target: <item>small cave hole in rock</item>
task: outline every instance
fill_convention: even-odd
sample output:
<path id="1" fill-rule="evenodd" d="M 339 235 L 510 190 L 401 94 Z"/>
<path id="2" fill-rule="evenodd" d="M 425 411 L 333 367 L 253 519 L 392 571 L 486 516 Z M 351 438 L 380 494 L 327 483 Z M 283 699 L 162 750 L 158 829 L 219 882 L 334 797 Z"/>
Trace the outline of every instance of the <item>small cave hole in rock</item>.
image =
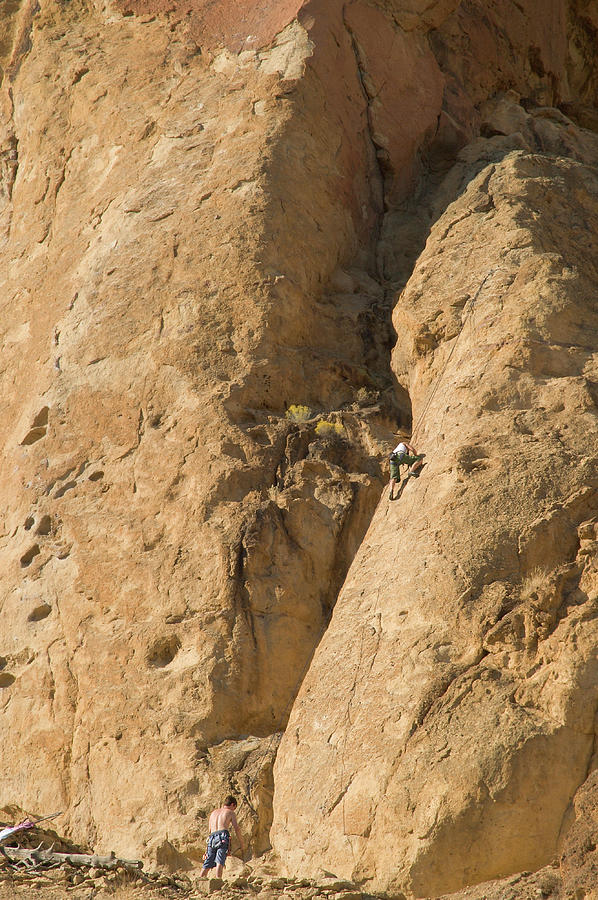
<path id="1" fill-rule="evenodd" d="M 21 567 L 25 567 L 29 566 L 37 554 L 38 555 L 40 551 L 39 545 L 35 544 L 27 550 L 25 554 L 24 553 L 20 560 Z"/>
<path id="2" fill-rule="evenodd" d="M 33 622 L 37 622 L 42 620 L 50 614 L 51 610 L 51 606 L 45 602 L 41 602 L 31 611 L 28 617 L 28 621 Z"/>
<path id="3" fill-rule="evenodd" d="M 30 530 L 34 524 L 35 520 L 32 516 L 30 516 L 25 520 L 24 525 L 25 530 Z"/>
<path id="4" fill-rule="evenodd" d="M 34 419 L 32 423 L 32 428 L 41 427 L 45 427 L 48 425 L 49 411 L 49 407 L 45 406 L 40 411 Z"/>
<path id="5" fill-rule="evenodd" d="M 30 429 L 21 442 L 22 447 L 23 446 L 31 445 L 46 435 L 48 422 L 49 408 L 46 406 L 41 409 L 39 413 L 35 416 Z"/>
<path id="6" fill-rule="evenodd" d="M 163 668 L 169 665 L 173 660 L 181 646 L 179 638 L 175 635 L 159 639 L 152 644 L 146 655 L 146 660 L 149 666 L 159 668 Z"/>
<path id="7" fill-rule="evenodd" d="M 61 498 L 67 491 L 71 490 L 77 486 L 77 482 L 73 480 L 68 482 L 57 490 L 54 495 L 55 500 Z"/>
<path id="8" fill-rule="evenodd" d="M 38 440 L 44 437 L 46 433 L 46 428 L 34 428 L 29 431 L 25 436 L 21 442 L 21 446 L 26 446 L 30 445 L 34 443 Z"/>
<path id="9" fill-rule="evenodd" d="M 0 657 L 0 671 L 5 668 L 7 664 L 7 660 L 5 657 L 1 656 Z"/>
<path id="10" fill-rule="evenodd" d="M 103 479 L 104 475 L 103 471 L 99 470 L 89 475 L 89 480 L 93 482 L 99 481 L 99 480 Z"/>
<path id="11" fill-rule="evenodd" d="M 44 515 L 41 519 L 36 529 L 35 534 L 45 536 L 51 533 L 51 517 L 48 515 Z"/>
<path id="12" fill-rule="evenodd" d="M 11 685 L 16 681 L 15 676 L 7 672 L 0 672 L 0 688 L 7 687 Z"/>

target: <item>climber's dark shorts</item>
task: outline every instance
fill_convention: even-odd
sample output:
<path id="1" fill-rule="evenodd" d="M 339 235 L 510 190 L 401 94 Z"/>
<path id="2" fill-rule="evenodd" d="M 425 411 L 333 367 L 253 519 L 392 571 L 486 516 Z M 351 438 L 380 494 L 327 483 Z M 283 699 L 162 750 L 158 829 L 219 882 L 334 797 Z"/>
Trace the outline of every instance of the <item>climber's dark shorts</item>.
<path id="1" fill-rule="evenodd" d="M 206 853 L 202 864 L 204 869 L 211 869 L 218 865 L 225 865 L 230 845 L 230 835 L 228 830 L 220 830 L 212 833 L 208 836 Z"/>
<path id="2" fill-rule="evenodd" d="M 413 456 L 406 454 L 404 456 L 393 459 L 390 459 L 390 479 L 399 479 L 399 469 L 400 465 L 404 465 L 411 466 L 415 463 L 423 459 L 423 454 Z"/>

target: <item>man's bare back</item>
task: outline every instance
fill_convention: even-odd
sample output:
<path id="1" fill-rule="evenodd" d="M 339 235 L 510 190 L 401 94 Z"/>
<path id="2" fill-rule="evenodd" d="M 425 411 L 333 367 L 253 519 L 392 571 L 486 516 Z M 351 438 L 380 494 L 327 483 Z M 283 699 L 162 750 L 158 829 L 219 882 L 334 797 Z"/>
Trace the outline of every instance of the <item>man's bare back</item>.
<path id="1" fill-rule="evenodd" d="M 209 818 L 209 829 L 211 833 L 221 830 L 228 829 L 232 826 L 235 830 L 235 832 L 238 832 L 238 825 L 234 809 L 227 806 L 223 806 L 212 811 Z"/>

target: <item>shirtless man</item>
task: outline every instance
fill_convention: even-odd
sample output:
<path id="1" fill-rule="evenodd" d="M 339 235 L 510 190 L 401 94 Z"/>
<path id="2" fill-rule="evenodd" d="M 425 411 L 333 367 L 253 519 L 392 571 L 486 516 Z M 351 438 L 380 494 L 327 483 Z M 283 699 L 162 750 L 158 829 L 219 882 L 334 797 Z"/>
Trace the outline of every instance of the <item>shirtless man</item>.
<path id="1" fill-rule="evenodd" d="M 210 814 L 209 821 L 210 833 L 207 840 L 207 848 L 200 877 L 204 876 L 208 870 L 216 868 L 216 877 L 221 878 L 230 846 L 230 827 L 233 827 L 240 844 L 243 856 L 245 852 L 243 842 L 238 825 L 235 813 L 237 802 L 235 798 L 229 795 L 225 799 L 222 807 L 216 809 Z"/>

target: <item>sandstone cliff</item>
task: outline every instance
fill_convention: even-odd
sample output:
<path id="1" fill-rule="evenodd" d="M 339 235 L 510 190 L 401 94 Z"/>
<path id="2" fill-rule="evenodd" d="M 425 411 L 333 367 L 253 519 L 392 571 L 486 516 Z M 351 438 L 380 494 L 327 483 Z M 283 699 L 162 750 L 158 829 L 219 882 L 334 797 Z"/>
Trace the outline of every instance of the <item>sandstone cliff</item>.
<path id="1" fill-rule="evenodd" d="M 198 862 L 209 806 L 231 788 L 245 799 L 241 820 L 256 853 L 268 848 L 274 789 L 272 842 L 288 871 L 315 865 L 413 894 L 438 893 L 550 861 L 575 818 L 573 797 L 592 769 L 595 697 L 596 281 L 596 3 L 422 0 L 207 3 L 200 0 L 93 2 L 22 1 L 3 13 L 0 224 L 3 404 L 0 699 L 3 732 L 2 801 L 34 810 L 64 804 L 68 837 L 177 866 Z M 429 465 L 395 505 L 379 502 L 392 430 L 412 423 Z M 285 727 L 273 779 L 271 765 Z"/>
<path id="2" fill-rule="evenodd" d="M 306 30 L 291 22 L 270 52 L 204 56 L 184 26 L 172 33 L 164 19 L 123 15 L 116 10 L 49 4 L 18 10 L 4 82 L 3 345 L 4 408 L 2 582 L 5 797 L 24 806 L 66 805 L 73 836 L 177 861 L 175 846 L 201 856 L 204 810 L 230 785 L 248 793 L 245 828 L 254 831 L 256 851 L 267 844 L 267 823 L 257 821 L 270 763 L 292 697 L 380 493 L 379 455 L 394 420 L 387 372 L 388 338 L 374 332 L 382 290 L 361 268 L 330 281 L 342 250 L 358 247 L 349 201 L 358 209 L 361 233 L 374 225 L 366 139 L 351 146 L 336 178 L 329 177 L 343 119 L 309 138 L 301 96 L 289 96 L 312 49 Z M 317 420 L 297 424 L 285 418 L 285 406 L 306 403 L 341 430 L 333 441 L 316 435 Z M 353 71 L 349 99 L 359 121 L 361 89 Z M 357 416 L 347 405 L 359 390 L 369 412 Z M 313 88 L 316 117 L 324 99 Z"/>
<path id="3" fill-rule="evenodd" d="M 592 766 L 598 692 L 596 606 L 596 356 L 597 318 L 593 302 L 597 182 L 594 168 L 573 159 L 508 148 L 501 137 L 479 142 L 476 161 L 445 187 L 460 193 L 435 224 L 394 315 L 399 339 L 393 359 L 398 378 L 409 386 L 415 409 L 425 411 L 417 436 L 429 459 L 421 479 L 409 483 L 397 505 L 381 504 L 352 567 L 285 734 L 275 772 L 276 796 L 275 845 L 299 867 L 320 847 L 327 868 L 387 881 L 426 896 L 515 871 L 537 868 L 553 859 L 570 801 Z M 310 785 L 314 770 L 321 773 L 317 803 Z M 334 679 L 325 676 L 334 655 Z"/>

